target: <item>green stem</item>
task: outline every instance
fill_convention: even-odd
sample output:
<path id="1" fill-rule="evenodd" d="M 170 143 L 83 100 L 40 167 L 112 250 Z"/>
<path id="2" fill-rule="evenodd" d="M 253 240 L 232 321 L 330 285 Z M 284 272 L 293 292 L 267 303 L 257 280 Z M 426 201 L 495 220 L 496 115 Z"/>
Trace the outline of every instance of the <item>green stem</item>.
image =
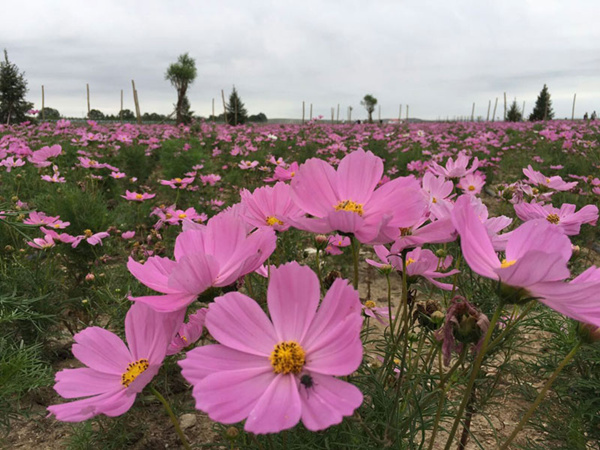
<path id="1" fill-rule="evenodd" d="M 521 431 L 537 408 L 560 373 L 564 368 L 573 358 L 583 343 L 580 340 L 571 351 L 558 366 L 545 384 L 533 403 L 529 408 L 509 437 L 500 448 L 500 450 L 504 450 L 509 448 L 509 446 L 520 431 Z"/>
<path id="2" fill-rule="evenodd" d="M 448 450 L 451 446 L 467 404 L 470 398 L 472 389 L 474 385 L 485 355 L 487 351 L 488 344 L 490 340 L 497 322 L 503 309 L 503 302 L 500 302 L 491 320 L 483 342 L 473 366 L 469 380 L 465 390 L 464 395 L 447 441 L 444 450 Z"/>
<path id="3" fill-rule="evenodd" d="M 150 386 L 150 390 L 155 396 L 163 405 L 168 414 L 183 445 L 186 450 L 191 450 L 191 447 L 186 438 L 180 426 L 178 421 L 169 404 L 167 400 L 152 386 Z"/>
<path id="4" fill-rule="evenodd" d="M 505 336 L 532 310 L 536 303 L 535 301 L 530 301 L 517 318 L 512 320 L 508 323 L 506 327 L 501 333 L 501 334 L 491 341 L 487 349 L 490 350 L 500 343 Z"/>
<path id="5" fill-rule="evenodd" d="M 318 275 L 319 282 L 321 285 L 322 277 L 320 263 L 320 250 L 318 247 L 316 250 L 315 258 L 317 277 Z"/>
<path id="6" fill-rule="evenodd" d="M 392 324 L 392 316 L 391 295 L 391 283 L 390 276 L 389 272 L 386 271 L 385 276 L 386 276 L 387 286 L 387 292 L 388 314 L 388 318 L 390 326 L 390 338 L 393 343 L 394 340 L 394 332 Z"/>
<path id="7" fill-rule="evenodd" d="M 358 269 L 359 265 L 359 257 L 360 243 L 355 236 L 351 236 L 351 246 L 353 258 L 354 275 L 353 280 L 353 285 L 354 289 L 358 289 L 359 275 L 359 271 Z"/>

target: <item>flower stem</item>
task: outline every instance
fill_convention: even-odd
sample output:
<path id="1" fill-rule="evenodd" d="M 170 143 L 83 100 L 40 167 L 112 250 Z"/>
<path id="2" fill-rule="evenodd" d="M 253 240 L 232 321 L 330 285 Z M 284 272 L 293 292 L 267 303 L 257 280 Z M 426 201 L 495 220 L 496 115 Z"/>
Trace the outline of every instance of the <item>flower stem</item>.
<path id="1" fill-rule="evenodd" d="M 355 236 L 351 236 L 351 244 L 353 259 L 354 274 L 353 281 L 353 285 L 354 289 L 358 289 L 359 276 L 359 272 L 358 268 L 359 264 L 359 257 L 360 243 Z"/>
<path id="2" fill-rule="evenodd" d="M 320 264 L 320 249 L 318 248 L 317 247 L 315 256 L 316 270 L 317 274 L 320 285 L 321 285 L 322 279 L 321 269 Z"/>
<path id="3" fill-rule="evenodd" d="M 178 421 L 169 404 L 167 400 L 152 386 L 150 386 L 150 389 L 153 394 L 163 405 L 172 422 L 179 437 L 183 445 L 186 450 L 191 450 L 191 447 L 186 438 L 180 426 Z"/>
<path id="4" fill-rule="evenodd" d="M 577 352 L 582 344 L 580 340 L 557 367 L 552 375 L 546 382 L 542 389 L 539 393 L 534 402 L 529 408 L 509 437 L 500 448 L 500 450 L 506 450 L 520 431 L 521 431 L 537 408 L 556 379 L 565 366 L 570 362 Z"/>
<path id="5" fill-rule="evenodd" d="M 391 284 L 390 275 L 387 271 L 385 275 L 386 276 L 387 286 L 387 295 L 388 311 L 388 315 L 390 334 L 390 338 L 391 342 L 394 342 L 394 335 L 392 315 L 391 294 Z"/>
<path id="6" fill-rule="evenodd" d="M 504 303 L 500 302 L 491 320 L 483 342 L 472 368 L 471 374 L 465 389 L 464 395 L 447 441 L 445 446 L 445 450 L 449 450 L 451 446 L 465 409 L 468 402 L 471 397 L 471 392 L 475 383 L 480 368 L 487 350 L 488 344 L 490 340 L 497 322 L 503 309 Z"/>

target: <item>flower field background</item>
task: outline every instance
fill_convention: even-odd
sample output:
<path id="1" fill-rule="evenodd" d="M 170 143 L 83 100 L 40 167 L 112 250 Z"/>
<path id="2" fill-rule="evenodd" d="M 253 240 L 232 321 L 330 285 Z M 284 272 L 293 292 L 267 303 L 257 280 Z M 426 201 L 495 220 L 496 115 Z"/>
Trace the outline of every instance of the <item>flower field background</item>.
<path id="1" fill-rule="evenodd" d="M 13 448 L 245 448 L 268 449 L 405 448 L 416 449 L 465 448 L 596 449 L 600 438 L 600 281 L 600 233 L 596 224 L 600 199 L 600 125 L 594 121 L 552 121 L 541 123 L 447 123 L 304 125 L 227 126 L 204 122 L 187 126 L 60 122 L 0 127 L 0 397 L 0 447 Z M 539 399 L 527 421 L 520 420 Z"/>

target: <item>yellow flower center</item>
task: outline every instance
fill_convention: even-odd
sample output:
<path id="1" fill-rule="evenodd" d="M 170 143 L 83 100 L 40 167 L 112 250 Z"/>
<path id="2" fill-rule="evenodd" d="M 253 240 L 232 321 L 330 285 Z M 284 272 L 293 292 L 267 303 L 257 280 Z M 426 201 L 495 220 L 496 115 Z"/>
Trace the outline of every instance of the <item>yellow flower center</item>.
<path id="1" fill-rule="evenodd" d="M 408 236 L 412 235 L 412 230 L 409 226 L 408 228 L 399 228 L 400 234 L 402 236 Z"/>
<path id="2" fill-rule="evenodd" d="M 187 214 L 183 213 L 180 213 L 178 216 L 179 219 L 183 219 L 187 217 Z"/>
<path id="3" fill-rule="evenodd" d="M 284 223 L 280 220 L 276 218 L 273 216 L 268 216 L 266 219 L 266 224 L 270 226 L 279 225 L 283 225 Z"/>
<path id="4" fill-rule="evenodd" d="M 182 179 L 180 178 L 176 178 L 173 180 L 177 183 L 181 183 L 182 181 Z"/>
<path id="5" fill-rule="evenodd" d="M 370 300 L 365 302 L 365 307 L 371 309 L 376 307 L 376 303 L 373 301 Z"/>
<path id="6" fill-rule="evenodd" d="M 515 264 L 516 262 L 516 260 L 511 260 L 509 261 L 505 259 L 503 259 L 501 263 L 501 268 L 507 268 Z"/>
<path id="7" fill-rule="evenodd" d="M 432 197 L 432 203 L 435 203 L 433 204 L 437 203 L 437 199 L 434 197 Z"/>
<path id="8" fill-rule="evenodd" d="M 89 229 L 85 229 L 87 230 L 84 230 L 84 235 L 88 238 L 89 238 L 93 236 L 93 232 Z"/>
<path id="9" fill-rule="evenodd" d="M 172 214 L 170 213 L 166 213 L 165 215 L 166 219 L 168 219 L 172 218 Z"/>
<path id="10" fill-rule="evenodd" d="M 89 164 L 92 165 L 96 165 L 97 163 L 97 161 L 91 160 L 90 160 Z"/>
<path id="11" fill-rule="evenodd" d="M 149 363 L 147 359 L 141 359 L 137 361 L 129 364 L 126 371 L 122 376 L 121 384 L 127 387 L 142 373 L 148 369 Z"/>
<path id="12" fill-rule="evenodd" d="M 550 181 L 550 178 L 546 178 L 546 180 L 545 180 L 547 184 L 550 183 L 551 179 Z"/>
<path id="13" fill-rule="evenodd" d="M 60 228 L 60 224 L 58 223 L 54 224 L 53 227 L 57 229 Z"/>
<path id="14" fill-rule="evenodd" d="M 294 177 L 295 175 L 295 171 L 292 171 L 290 174 L 291 177 Z"/>
<path id="15" fill-rule="evenodd" d="M 472 185 L 469 185 L 468 188 L 469 191 L 474 191 L 475 189 L 476 188 Z"/>
<path id="16" fill-rule="evenodd" d="M 344 200 L 339 203 L 339 204 L 335 206 L 335 210 L 337 211 L 341 210 L 350 211 L 356 213 L 360 216 L 362 217 L 364 212 L 363 209 L 363 204 L 353 202 L 352 200 Z"/>
<path id="17" fill-rule="evenodd" d="M 412 258 L 408 258 L 406 262 L 406 266 L 407 266 L 415 262 L 416 261 Z"/>
<path id="18" fill-rule="evenodd" d="M 139 194 L 136 194 L 135 198 L 139 200 L 141 200 L 143 197 L 143 195 L 138 193 Z"/>
<path id="19" fill-rule="evenodd" d="M 553 224 L 558 224 L 560 220 L 560 217 L 556 214 L 549 214 L 546 219 L 547 219 L 547 221 Z"/>
<path id="20" fill-rule="evenodd" d="M 281 342 L 275 345 L 274 349 L 269 358 L 275 373 L 289 374 L 290 373 L 297 374 L 301 372 L 305 363 L 305 353 L 302 347 L 295 341 L 288 341 L 284 342 Z"/>

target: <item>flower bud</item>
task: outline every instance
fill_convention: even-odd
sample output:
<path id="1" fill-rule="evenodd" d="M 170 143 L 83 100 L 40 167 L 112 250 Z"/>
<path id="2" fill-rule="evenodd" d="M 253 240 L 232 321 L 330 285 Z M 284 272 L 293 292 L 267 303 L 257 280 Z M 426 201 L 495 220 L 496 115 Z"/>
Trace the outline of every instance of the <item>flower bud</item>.
<path id="1" fill-rule="evenodd" d="M 590 344 L 600 341 L 600 328 L 590 324 L 584 323 L 579 323 L 577 328 L 577 332 L 579 337 L 583 343 Z"/>
<path id="2" fill-rule="evenodd" d="M 225 430 L 226 437 L 232 440 L 236 439 L 239 434 L 239 430 L 235 427 L 231 426 Z"/>
<path id="3" fill-rule="evenodd" d="M 93 273 L 89 273 L 85 276 L 85 280 L 89 282 L 94 281 L 95 279 L 95 275 Z"/>
<path id="4" fill-rule="evenodd" d="M 447 251 L 444 249 L 438 249 L 435 253 L 438 258 L 443 258 L 447 256 Z"/>

